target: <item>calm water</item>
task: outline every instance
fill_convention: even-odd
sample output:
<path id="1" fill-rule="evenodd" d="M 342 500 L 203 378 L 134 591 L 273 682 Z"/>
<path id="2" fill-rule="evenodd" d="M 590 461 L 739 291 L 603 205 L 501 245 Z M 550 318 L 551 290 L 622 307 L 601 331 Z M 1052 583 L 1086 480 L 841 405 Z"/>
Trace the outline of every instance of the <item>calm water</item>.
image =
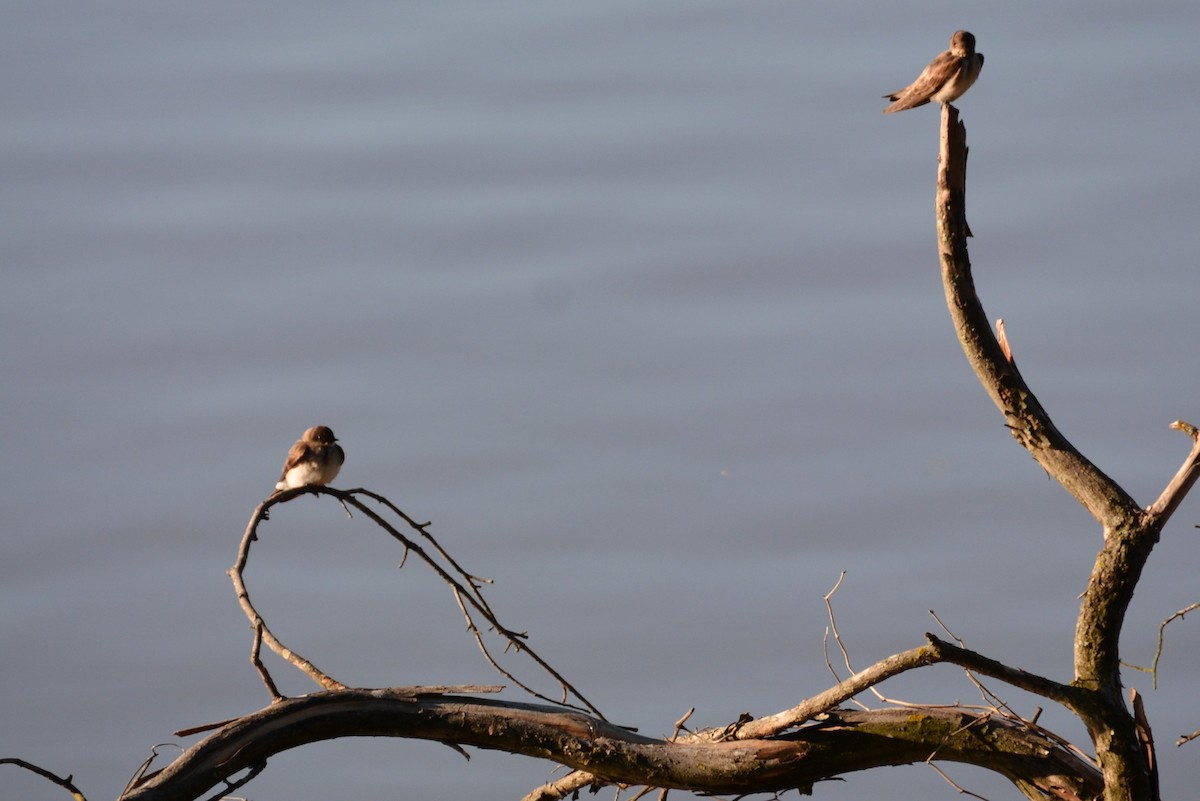
<path id="1" fill-rule="evenodd" d="M 979 288 L 991 315 L 1005 317 L 1022 369 L 1068 437 L 1148 505 L 1187 453 L 1170 420 L 1200 421 L 1195 360 L 1200 157 L 1196 153 L 1199 11 L 1190 4 L 1024 4 L 968 13 L 942 3 L 917 16 L 884 3 L 818 11 L 790 3 L 211 3 L 179 9 L 133 2 L 8 4 L 0 36 L 2 213 L 3 537 L 0 541 L 0 750 L 74 776 L 92 799 L 113 798 L 150 747 L 177 729 L 248 712 L 269 699 L 247 661 L 250 636 L 225 575 L 252 507 L 270 490 L 288 446 L 307 425 L 331 424 L 349 452 L 338 486 L 373 488 L 423 520 L 471 570 L 493 578 L 492 605 L 613 719 L 658 735 L 692 705 L 697 726 L 778 711 L 826 687 L 823 595 L 846 568 L 837 613 L 857 667 L 921 642 L 932 609 L 976 650 L 1066 680 L 1076 602 L 1100 539 L 1092 521 L 1013 444 L 952 340 L 937 272 L 931 212 L 938 112 L 927 108 L 883 119 L 879 95 L 908 83 L 958 26 L 973 30 L 988 61 L 980 82 L 960 104 L 972 144 L 969 201 Z M 279 636 L 347 683 L 363 685 L 494 681 L 458 622 L 452 599 L 375 531 L 308 497 L 276 511 L 246 577 Z M 246 792 L 254 799 L 517 797 L 552 775 L 549 764 L 481 752 L 468 763 L 439 745 L 349 740 L 280 756 Z M 1157 693 L 1133 671 L 1157 729 L 1166 798 L 1200 785 L 1197 752 L 1169 744 L 1199 724 L 1200 647 L 1185 622 L 1170 629 Z M 1160 619 L 1196 600 L 1200 500 L 1188 500 L 1153 558 L 1127 625 L 1126 660 L 1149 663 Z M 870 773 L 819 790 L 825 798 L 950 797 L 953 791 L 928 768 Z M 972 687 L 947 667 L 887 684 L 889 696 L 924 701 L 977 700 Z M 993 777 L 954 767 L 958 782 L 996 799 L 1014 794 Z M 56 797 L 12 770 L 0 775 L 3 797 Z M 306 682 L 275 665 L 284 693 L 309 692 Z M 1075 738 L 1078 728 L 1053 715 L 1042 721 Z M 1020 712 L 1038 701 L 1002 691 Z"/>

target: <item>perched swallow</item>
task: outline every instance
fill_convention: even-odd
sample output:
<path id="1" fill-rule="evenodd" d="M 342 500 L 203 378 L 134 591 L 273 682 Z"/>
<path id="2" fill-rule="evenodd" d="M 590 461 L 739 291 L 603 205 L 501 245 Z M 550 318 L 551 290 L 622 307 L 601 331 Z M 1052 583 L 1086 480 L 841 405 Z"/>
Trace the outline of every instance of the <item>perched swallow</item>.
<path id="1" fill-rule="evenodd" d="M 344 452 L 331 429 L 326 426 L 315 426 L 306 430 L 299 441 L 293 445 L 286 459 L 276 490 L 283 490 L 310 485 L 326 485 L 336 477 L 344 460 Z"/>
<path id="2" fill-rule="evenodd" d="M 963 95 L 975 82 L 983 66 L 985 56 L 975 51 L 975 36 L 964 30 L 959 30 L 952 35 L 949 50 L 936 57 L 909 87 L 883 97 L 894 102 L 882 111 L 886 114 L 921 106 L 933 101 L 947 104 Z"/>

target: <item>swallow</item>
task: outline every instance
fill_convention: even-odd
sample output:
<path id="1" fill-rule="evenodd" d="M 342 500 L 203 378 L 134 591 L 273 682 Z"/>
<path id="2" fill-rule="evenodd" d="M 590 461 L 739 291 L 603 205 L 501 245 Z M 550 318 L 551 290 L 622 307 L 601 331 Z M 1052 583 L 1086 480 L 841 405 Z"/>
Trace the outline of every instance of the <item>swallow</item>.
<path id="1" fill-rule="evenodd" d="M 326 485 L 336 477 L 344 461 L 344 452 L 332 430 L 326 426 L 315 426 L 306 430 L 300 439 L 290 449 L 275 490 L 283 490 L 310 485 Z"/>
<path id="2" fill-rule="evenodd" d="M 984 63 L 984 55 L 975 52 L 975 36 L 964 30 L 959 30 L 952 35 L 949 49 L 938 56 L 927 66 L 913 83 L 903 89 L 883 97 L 894 102 L 882 111 L 886 114 L 921 106 L 933 101 L 947 104 L 963 95 L 977 79 Z"/>

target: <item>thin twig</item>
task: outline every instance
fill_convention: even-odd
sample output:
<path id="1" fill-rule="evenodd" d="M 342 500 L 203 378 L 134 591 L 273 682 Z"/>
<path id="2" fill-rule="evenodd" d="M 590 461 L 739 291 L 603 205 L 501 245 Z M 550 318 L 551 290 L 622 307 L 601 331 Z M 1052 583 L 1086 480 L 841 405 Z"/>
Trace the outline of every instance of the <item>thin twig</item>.
<path id="1" fill-rule="evenodd" d="M 939 617 L 934 610 L 930 609 L 929 613 L 941 629 L 950 637 L 961 646 L 965 647 L 965 642 L 952 631 L 948 627 Z"/>
<path id="2" fill-rule="evenodd" d="M 472 635 L 485 659 L 498 673 L 532 696 L 551 703 L 557 703 L 579 709 L 581 708 L 566 703 L 566 688 L 563 689 L 563 696 L 561 700 L 557 701 L 531 688 L 498 663 L 487 647 L 480 631 L 473 620 L 463 601 L 462 587 L 454 586 L 452 592 L 462 613 L 467 620 L 468 630 Z M 509 637 L 506 649 L 511 646 L 518 649 L 522 647 L 515 638 Z"/>
<path id="3" fill-rule="evenodd" d="M 833 588 L 824 596 L 824 600 L 826 607 L 831 630 L 842 654 L 846 669 L 852 674 L 855 672 L 852 666 L 848 651 L 840 637 L 831 601 L 832 596 L 836 593 L 840 586 L 846 575 L 846 571 L 843 570 Z M 830 665 L 830 669 L 834 674 L 835 678 L 840 679 Z"/>
<path id="4" fill-rule="evenodd" d="M 420 558 L 450 586 L 462 610 L 464 600 L 486 619 L 494 631 L 512 647 L 534 662 L 560 685 L 562 697 L 558 704 L 582 711 L 589 711 L 603 719 L 602 713 L 556 670 L 527 644 L 521 641 L 528 636 L 523 632 L 517 632 L 502 625 L 482 595 L 476 582 L 490 583 L 489 579 L 482 579 L 465 571 L 445 551 L 426 529 L 428 523 L 418 524 L 385 499 L 379 501 L 393 510 L 430 542 L 438 553 L 443 555 L 456 573 L 464 579 L 466 586 L 455 578 L 416 543 L 407 538 L 354 496 L 358 489 L 343 493 L 332 489 L 331 494 L 344 495 L 349 503 L 359 509 Z M 507 671 L 500 670 L 502 674 L 536 697 L 555 703 L 552 699 L 529 688 Z M 499 670 L 496 660 L 492 658 L 476 627 L 471 629 L 492 666 Z M 583 706 L 567 703 L 568 695 L 574 696 Z M 382 497 L 366 491 L 361 493 L 376 500 Z M 474 622 L 468 618 L 468 627 L 474 627 Z"/>
<path id="5" fill-rule="evenodd" d="M 986 797 L 979 795 L 962 787 L 955 782 L 941 769 L 934 762 L 930 761 L 926 763 L 960 794 L 987 801 Z"/>
<path id="6" fill-rule="evenodd" d="M 130 779 L 120 795 L 122 798 L 133 788 L 139 785 L 144 781 L 154 776 L 157 772 L 149 774 L 147 772 L 150 766 L 159 755 L 158 749 L 162 747 L 171 747 L 182 751 L 183 749 L 179 746 L 175 744 L 160 743 L 151 748 L 151 754 L 139 766 Z"/>
<path id="7" fill-rule="evenodd" d="M 632 796 L 630 797 L 629 801 L 637 801 L 659 788 L 648 786 L 644 786 Z M 619 798 L 619 791 L 618 796 Z"/>
<path id="8" fill-rule="evenodd" d="M 397 507 L 389 500 L 383 496 L 365 489 L 360 488 L 354 491 L 370 497 L 391 510 L 429 541 L 442 557 L 460 574 L 476 582 L 487 584 L 494 583 L 492 579 L 480 577 L 470 573 L 463 569 L 455 559 L 446 551 L 442 547 L 428 531 L 431 522 L 418 523 Z"/>
<path id="9" fill-rule="evenodd" d="M 172 735 L 176 737 L 186 737 L 193 736 L 197 734 L 223 728 L 231 723 L 236 722 L 240 718 L 234 718 L 221 721 L 198 725 L 174 731 Z"/>
<path id="10" fill-rule="evenodd" d="M 35 774 L 67 790 L 76 801 L 86 801 L 86 797 L 73 782 L 73 775 L 61 777 L 54 773 L 35 764 L 19 758 L 8 757 L 10 758 L 0 758 L 0 764 L 10 764 Z"/>
<path id="11" fill-rule="evenodd" d="M 995 693 L 985 686 L 969 668 L 963 668 L 965 676 L 976 688 L 987 707 L 993 712 L 1017 721 L 1028 722 L 1014 710 Z M 965 648 L 965 641 L 951 630 L 940 618 L 932 608 L 929 613 L 942 630 L 956 642 L 960 647 Z"/>
<path id="12" fill-rule="evenodd" d="M 677 741 L 681 731 L 688 731 L 685 727 L 686 721 L 695 713 L 695 707 L 691 707 L 684 715 L 675 722 L 673 732 L 669 739 L 673 742 Z"/>
<path id="13" fill-rule="evenodd" d="M 267 520 L 269 509 L 276 504 L 285 502 L 303 493 L 325 488 L 305 487 L 277 492 L 257 506 L 241 542 L 235 563 L 227 572 L 234 585 L 239 604 L 248 618 L 255 633 L 255 643 L 252 647 L 253 654 L 263 641 L 278 655 L 314 680 L 317 684 L 325 689 L 347 689 L 345 685 L 322 672 L 311 662 L 293 650 L 285 647 L 268 628 L 264 620 L 253 605 L 243 579 L 243 571 L 248 561 L 251 544 L 258 539 L 257 528 L 260 521 Z M 278 690 L 263 669 L 260 674 L 275 700 L 280 697 Z M 261 664 L 252 657 L 252 663 L 258 668 Z"/>
<path id="14" fill-rule="evenodd" d="M 356 509 L 400 543 L 404 549 L 401 565 L 413 554 L 449 586 L 471 633 L 490 665 L 508 680 L 536 698 L 603 717 L 602 713 L 556 670 L 526 643 L 527 634 L 509 629 L 500 622 L 481 592 L 481 586 L 492 581 L 467 572 L 437 541 L 428 531 L 429 522 L 417 522 L 382 495 L 360 488 L 345 491 L 323 486 L 311 486 L 276 493 L 266 500 L 256 509 L 244 536 L 235 565 L 229 571 L 243 609 L 255 630 L 255 642 L 252 652 L 252 661 L 275 700 L 282 698 L 257 655 L 263 641 L 277 654 L 304 672 L 325 689 L 346 689 L 345 685 L 324 673 L 294 651 L 285 647 L 271 632 L 250 601 L 242 576 L 251 544 L 257 537 L 257 527 L 260 520 L 268 519 L 267 512 L 270 506 L 290 500 L 299 494 L 330 495 L 337 499 L 350 516 L 350 508 Z M 557 701 L 537 691 L 500 665 L 494 657 L 474 619 L 476 613 L 487 621 L 489 629 L 506 642 L 505 650 L 512 649 L 534 662 L 560 686 L 561 698 Z M 395 515 L 431 545 L 432 553 L 400 531 L 373 509 L 365 505 L 358 496 L 370 498 Z M 570 697 L 576 698 L 579 704 L 569 702 Z"/>
<path id="15" fill-rule="evenodd" d="M 245 775 L 235 780 L 224 780 L 225 788 L 205 800 L 206 801 L 218 801 L 227 797 L 229 793 L 245 785 L 260 774 L 266 767 L 266 762 L 261 762 L 250 767 Z"/>
<path id="16" fill-rule="evenodd" d="M 274 700 L 282 700 L 283 697 L 260 658 L 263 628 L 263 624 L 260 620 L 255 623 L 255 634 L 251 657 L 252 664 L 266 685 Z"/>
<path id="17" fill-rule="evenodd" d="M 1160 625 L 1157 644 L 1154 659 L 1150 671 L 1152 675 L 1153 688 L 1157 690 L 1158 668 L 1159 662 L 1163 652 L 1164 646 L 1164 639 L 1165 629 L 1168 624 L 1177 619 L 1184 619 L 1187 613 L 1200 609 L 1200 603 L 1194 603 L 1183 609 L 1176 612 L 1163 621 Z"/>
<path id="18" fill-rule="evenodd" d="M 565 776 L 552 782 L 541 785 L 524 796 L 520 801 L 556 801 L 564 798 L 601 781 L 597 776 L 584 771 L 573 771 Z"/>

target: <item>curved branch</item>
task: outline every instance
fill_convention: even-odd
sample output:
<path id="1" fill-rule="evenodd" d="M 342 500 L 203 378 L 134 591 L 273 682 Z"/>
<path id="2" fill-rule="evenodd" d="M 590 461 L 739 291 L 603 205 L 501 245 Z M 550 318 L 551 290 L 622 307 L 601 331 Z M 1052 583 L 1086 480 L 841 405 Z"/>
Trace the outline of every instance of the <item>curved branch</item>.
<path id="1" fill-rule="evenodd" d="M 965 217 L 966 133 L 954 106 L 943 104 L 936 205 L 938 243 L 945 293 L 950 313 L 963 350 L 981 383 L 1005 417 L 1005 423 L 1016 440 L 1108 530 L 1140 515 L 1139 506 L 1123 489 L 1075 449 L 1057 429 L 993 333 L 975 290 L 966 242 L 968 231 Z"/>
<path id="2" fill-rule="evenodd" d="M 19 758 L 11 757 L 0 758 L 0 765 L 10 764 L 35 774 L 67 790 L 75 801 L 86 801 L 84 794 L 73 784 L 73 776 L 61 777 L 35 764 Z"/>
<path id="3" fill-rule="evenodd" d="M 873 711 L 836 710 L 817 725 L 806 727 L 779 738 L 683 744 L 643 736 L 593 717 L 560 708 L 424 693 L 421 687 L 330 691 L 282 701 L 239 719 L 189 749 L 173 763 L 122 797 L 120 801 L 175 801 L 193 799 L 232 776 L 264 763 L 270 756 L 306 743 L 346 736 L 393 736 L 485 747 L 550 760 L 603 777 L 604 781 L 715 793 L 761 792 L 810 787 L 813 783 L 849 772 L 875 767 L 938 760 L 969 762 L 994 770 L 1022 786 L 1036 786 L 1041 794 L 1030 797 L 1072 799 L 1095 797 L 1101 782 L 1096 770 L 1046 736 L 1000 717 L 974 715 L 961 710 L 917 708 Z"/>
<path id="4" fill-rule="evenodd" d="M 252 648 L 251 661 L 274 698 L 281 697 L 273 681 L 258 657 L 261 644 L 265 642 L 271 650 L 307 675 L 325 689 L 346 689 L 345 685 L 329 676 L 300 654 L 286 647 L 270 630 L 250 600 L 242 575 L 248 561 L 251 544 L 257 540 L 257 529 L 259 522 L 269 519 L 269 510 L 272 506 L 315 488 L 300 488 L 277 493 L 261 503 L 256 507 L 244 533 L 234 565 L 227 572 L 233 583 L 239 604 L 250 621 L 255 637 Z"/>
<path id="5" fill-rule="evenodd" d="M 310 485 L 274 493 L 256 508 L 244 533 L 234 565 L 227 571 L 234 585 L 238 600 L 254 631 L 251 661 L 274 698 L 281 698 L 274 682 L 259 658 L 260 645 L 264 643 L 279 656 L 303 672 L 326 690 L 348 689 L 346 685 L 319 670 L 312 662 L 286 646 L 271 632 L 251 601 L 243 577 L 251 545 L 258 537 L 257 530 L 260 522 L 268 519 L 271 506 L 289 501 L 302 494 L 329 495 L 337 499 L 349 515 L 351 506 L 359 511 L 401 544 L 407 554 L 412 553 L 449 586 L 470 631 L 488 663 L 499 673 L 535 698 L 552 703 L 557 701 L 537 691 L 500 665 L 487 646 L 472 614 L 472 610 L 486 620 L 491 630 L 506 641 L 508 646 L 523 654 L 557 682 L 561 690 L 560 705 L 604 716 L 576 687 L 527 644 L 527 635 L 503 626 L 482 594 L 480 585 L 489 581 L 470 574 L 445 550 L 428 531 L 429 524 L 415 521 L 384 497 L 364 489 L 340 490 L 320 485 Z M 359 495 L 369 497 L 393 513 L 427 542 L 449 567 L 443 566 L 432 554 L 361 501 Z M 570 695 L 582 705 L 567 702 Z"/>
<path id="6" fill-rule="evenodd" d="M 1003 414 L 1011 433 L 1039 464 L 1085 507 L 1104 527 L 1105 543 L 1095 563 L 1084 595 L 1075 635 L 1075 687 L 1082 690 L 1073 707 L 1087 726 L 1106 777 L 1106 799 L 1151 798 L 1150 769 L 1143 758 L 1135 723 L 1121 696 L 1119 638 L 1125 615 L 1146 562 L 1159 537 L 1162 523 L 1195 476 L 1179 480 L 1158 513 L 1144 512 L 1119 485 L 1079 453 L 1057 429 L 1018 371 L 1006 340 L 1002 346 L 991 331 L 974 288 L 966 240 L 969 233 L 965 218 L 966 131 L 952 105 L 943 105 L 936 201 L 936 216 L 940 262 L 948 307 L 964 352 L 981 383 Z"/>

